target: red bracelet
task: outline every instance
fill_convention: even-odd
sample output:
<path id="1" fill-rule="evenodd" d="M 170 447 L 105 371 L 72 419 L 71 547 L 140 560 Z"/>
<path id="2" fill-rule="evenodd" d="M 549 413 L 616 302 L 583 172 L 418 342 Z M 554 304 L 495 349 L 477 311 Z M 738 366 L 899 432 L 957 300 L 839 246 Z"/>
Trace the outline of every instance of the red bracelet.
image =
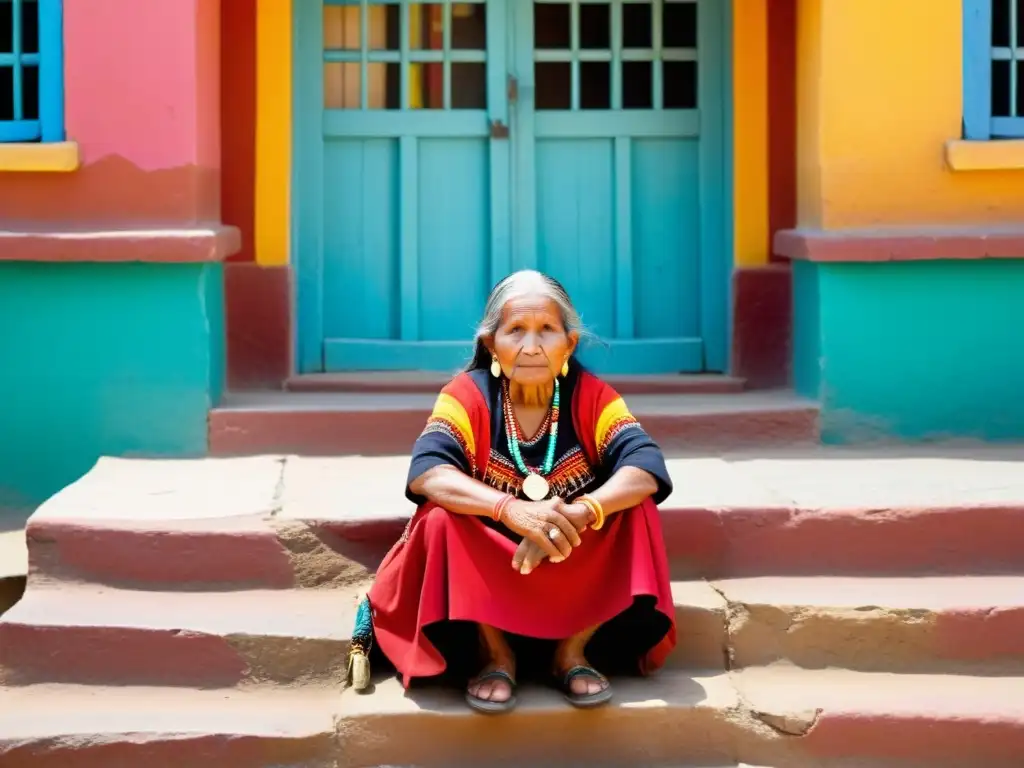
<path id="1" fill-rule="evenodd" d="M 496 522 L 501 522 L 501 518 L 509 504 L 514 500 L 514 497 L 510 495 L 505 495 L 502 499 L 497 502 L 493 508 L 491 513 L 492 519 Z"/>

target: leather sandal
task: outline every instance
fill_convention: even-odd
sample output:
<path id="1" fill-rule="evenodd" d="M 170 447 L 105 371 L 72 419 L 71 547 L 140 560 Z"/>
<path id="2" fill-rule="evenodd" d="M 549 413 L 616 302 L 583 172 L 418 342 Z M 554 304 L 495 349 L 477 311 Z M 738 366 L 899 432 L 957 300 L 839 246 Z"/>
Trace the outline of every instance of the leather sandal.
<path id="1" fill-rule="evenodd" d="M 487 714 L 502 714 L 512 711 L 515 707 L 517 702 L 516 695 L 516 684 L 510 674 L 500 669 L 494 669 L 475 678 L 468 684 L 465 697 L 467 704 L 476 711 Z M 510 695 L 508 699 L 503 701 L 496 701 L 483 699 L 471 693 L 468 688 L 491 680 L 503 680 L 510 686 Z"/>
<path id="2" fill-rule="evenodd" d="M 607 703 L 613 696 L 612 688 L 607 678 L 591 667 L 583 665 L 577 665 L 565 672 L 563 676 L 555 681 L 556 685 L 568 703 L 577 708 L 593 708 Z M 604 688 L 594 693 L 580 694 L 573 691 L 571 682 L 580 677 L 596 680 L 604 684 Z"/>

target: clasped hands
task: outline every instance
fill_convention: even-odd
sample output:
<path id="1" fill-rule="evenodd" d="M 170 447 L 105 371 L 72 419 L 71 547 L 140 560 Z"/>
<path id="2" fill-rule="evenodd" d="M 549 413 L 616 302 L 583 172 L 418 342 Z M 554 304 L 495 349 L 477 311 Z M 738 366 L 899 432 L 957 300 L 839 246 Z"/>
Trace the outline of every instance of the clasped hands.
<path id="1" fill-rule="evenodd" d="M 503 516 L 503 521 L 508 528 L 524 537 L 513 556 L 512 567 L 524 575 L 530 573 L 545 559 L 550 559 L 552 563 L 561 562 L 570 556 L 574 548 L 581 543 L 580 533 L 595 521 L 591 508 L 581 503 L 570 504 L 556 497 L 538 502 L 516 500 L 509 504 Z"/>

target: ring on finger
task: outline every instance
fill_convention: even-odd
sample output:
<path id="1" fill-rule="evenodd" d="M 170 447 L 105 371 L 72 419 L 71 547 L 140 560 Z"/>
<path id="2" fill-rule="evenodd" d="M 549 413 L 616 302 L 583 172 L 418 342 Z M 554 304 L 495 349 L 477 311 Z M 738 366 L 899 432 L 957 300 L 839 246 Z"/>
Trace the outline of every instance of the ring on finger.
<path id="1" fill-rule="evenodd" d="M 548 538 L 553 541 L 557 539 L 561 534 L 560 528 L 554 527 L 549 530 L 548 534 Z"/>

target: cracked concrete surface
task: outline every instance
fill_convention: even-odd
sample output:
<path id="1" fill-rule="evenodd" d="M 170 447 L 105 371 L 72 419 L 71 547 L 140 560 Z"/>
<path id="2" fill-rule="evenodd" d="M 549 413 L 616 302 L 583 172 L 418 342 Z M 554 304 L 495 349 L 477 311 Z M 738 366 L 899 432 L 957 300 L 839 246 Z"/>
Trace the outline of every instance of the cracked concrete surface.
<path id="1" fill-rule="evenodd" d="M 749 710 L 752 715 L 773 729 L 781 735 L 802 737 L 807 735 L 814 727 L 822 713 L 822 709 L 818 708 L 811 712 L 806 712 L 794 714 L 776 714 L 758 711 L 753 709 Z"/>

